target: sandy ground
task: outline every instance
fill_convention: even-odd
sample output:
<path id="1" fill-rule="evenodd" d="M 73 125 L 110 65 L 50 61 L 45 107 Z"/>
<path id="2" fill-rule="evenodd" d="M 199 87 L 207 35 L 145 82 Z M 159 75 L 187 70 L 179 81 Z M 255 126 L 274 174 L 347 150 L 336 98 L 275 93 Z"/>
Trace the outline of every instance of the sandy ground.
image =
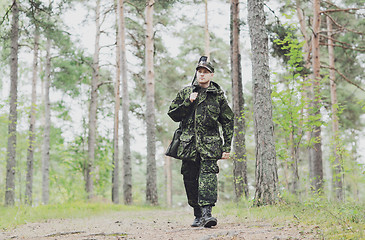
<path id="1" fill-rule="evenodd" d="M 190 227 L 193 217 L 190 211 L 186 210 L 152 210 L 146 211 L 132 212 L 134 211 L 116 212 L 102 216 L 79 219 L 53 219 L 37 223 L 30 223 L 23 225 L 11 230 L 0 232 L 0 240 L 16 239 L 49 240 L 66 240 L 74 239 L 78 240 L 125 239 L 168 240 L 203 240 L 222 239 L 226 240 L 231 239 L 259 240 L 268 239 L 280 240 L 287 239 L 320 239 L 318 227 L 306 227 L 289 223 L 283 223 L 280 225 L 276 223 L 262 222 L 248 222 L 240 223 L 239 219 L 233 216 L 225 217 L 213 214 L 218 220 L 218 225 L 211 228 L 194 228 Z"/>

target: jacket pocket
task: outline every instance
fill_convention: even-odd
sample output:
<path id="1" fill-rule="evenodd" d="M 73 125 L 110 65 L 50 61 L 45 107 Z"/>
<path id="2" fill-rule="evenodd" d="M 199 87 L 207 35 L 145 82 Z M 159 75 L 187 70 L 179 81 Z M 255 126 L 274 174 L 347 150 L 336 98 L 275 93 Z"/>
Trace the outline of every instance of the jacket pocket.
<path id="1" fill-rule="evenodd" d="M 220 136 L 205 136 L 204 135 L 203 140 L 202 154 L 206 156 L 207 158 L 220 159 L 222 155 L 222 144 L 223 142 Z"/>
<path id="2" fill-rule="evenodd" d="M 195 139 L 194 135 L 192 135 L 182 134 L 180 137 L 180 143 L 177 151 L 177 155 L 179 159 L 186 160 L 193 160 L 194 162 L 196 155 Z"/>

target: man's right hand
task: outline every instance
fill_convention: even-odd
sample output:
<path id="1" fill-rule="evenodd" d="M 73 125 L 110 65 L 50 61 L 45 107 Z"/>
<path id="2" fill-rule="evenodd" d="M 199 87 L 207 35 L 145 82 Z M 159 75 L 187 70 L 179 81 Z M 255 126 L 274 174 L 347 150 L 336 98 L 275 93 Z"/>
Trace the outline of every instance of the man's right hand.
<path id="1" fill-rule="evenodd" d="M 196 92 L 192 92 L 190 95 L 190 100 L 191 102 L 195 101 L 198 95 L 198 93 Z"/>

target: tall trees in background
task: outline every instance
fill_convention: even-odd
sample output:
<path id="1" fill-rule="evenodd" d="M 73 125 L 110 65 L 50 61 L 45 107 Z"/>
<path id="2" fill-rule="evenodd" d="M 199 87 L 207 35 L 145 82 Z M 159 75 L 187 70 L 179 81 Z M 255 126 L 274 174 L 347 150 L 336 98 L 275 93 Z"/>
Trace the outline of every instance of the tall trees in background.
<path id="1" fill-rule="evenodd" d="M 44 126 L 43 138 L 42 159 L 42 200 L 43 204 L 49 204 L 49 193 L 50 181 L 49 177 L 50 157 L 50 142 L 51 120 L 51 108 L 50 97 L 51 75 L 51 49 L 52 41 L 50 37 L 51 36 L 47 36 L 46 45 L 45 73 L 44 82 Z"/>
<path id="2" fill-rule="evenodd" d="M 146 71 L 146 115 L 145 113 L 147 128 L 147 170 L 146 193 L 146 201 L 153 205 L 157 205 L 158 203 L 157 187 L 156 176 L 156 157 L 155 120 L 155 94 L 154 71 L 154 42 L 153 19 L 154 8 L 155 0 L 146 0 L 146 23 L 145 55 Z"/>
<path id="3" fill-rule="evenodd" d="M 96 29 L 95 36 L 94 51 L 92 69 L 93 72 L 92 77 L 90 97 L 89 114 L 89 122 L 88 145 L 88 154 L 86 166 L 85 177 L 86 190 L 88 195 L 89 199 L 93 197 L 93 171 L 93 167 L 95 159 L 96 128 L 97 108 L 98 95 L 99 75 L 99 64 L 100 42 L 101 29 L 100 12 L 100 0 L 97 0 L 95 10 L 95 25 Z"/>
<path id="4" fill-rule="evenodd" d="M 209 29 L 208 12 L 208 0 L 205 0 L 205 20 L 204 29 L 205 49 L 205 56 L 209 57 L 208 58 L 209 61 L 210 59 L 210 38 Z"/>
<path id="5" fill-rule="evenodd" d="M 122 81 L 122 107 L 123 147 L 123 186 L 123 195 L 125 204 L 132 204 L 132 167 L 131 160 L 130 139 L 131 137 L 129 127 L 130 129 L 129 120 L 129 108 L 130 104 L 129 99 L 128 85 L 127 72 L 126 45 L 125 27 L 126 28 L 124 12 L 125 7 L 124 4 L 124 0 L 118 0 L 117 3 L 118 37 L 117 35 L 119 48 L 118 53 L 119 53 L 118 58 Z"/>
<path id="6" fill-rule="evenodd" d="M 127 74 L 128 66 L 127 68 L 126 47 L 125 25 L 124 8 L 124 1 L 120 1 L 120 40 L 121 46 L 120 50 L 121 64 L 122 88 L 122 100 L 123 98 L 122 107 L 123 133 L 123 177 L 124 181 L 123 184 L 123 188 L 124 204 L 133 204 L 132 191 L 132 170 L 131 149 L 130 142 L 131 136 L 130 132 L 129 115 L 130 102 L 129 98 L 128 79 Z"/>
<path id="7" fill-rule="evenodd" d="M 341 84 L 340 90 L 342 90 L 344 81 L 363 92 L 365 91 L 359 84 L 358 79 L 363 79 L 364 75 L 364 71 L 358 72 L 358 66 L 361 65 L 358 60 L 365 48 L 363 44 L 364 26 L 362 17 L 357 13 L 364 4 L 357 2 L 349 3 L 351 7 L 341 7 L 330 1 L 326 1 L 323 5 L 327 8 L 320 13 L 326 18 L 327 34 L 320 34 L 323 41 L 319 41 L 321 45 L 327 45 L 328 53 L 328 64 L 321 63 L 321 68 L 329 70 L 330 102 L 331 107 L 332 127 L 331 146 L 332 148 L 330 160 L 332 173 L 332 186 L 334 190 L 334 199 L 340 202 L 344 200 L 345 168 L 344 143 L 344 137 L 340 128 L 340 116 L 345 115 L 347 110 L 352 108 L 345 102 L 338 101 L 338 93 L 337 85 Z M 342 116 L 341 126 L 348 125 Z M 356 108 L 360 107 L 358 103 L 350 104 Z M 355 94 L 351 94 L 346 100 L 354 98 Z M 351 164 L 354 160 L 347 161 L 347 165 Z M 340 99 L 343 93 L 340 92 Z"/>
<path id="8" fill-rule="evenodd" d="M 230 23 L 231 65 L 232 93 L 233 111 L 235 115 L 234 124 L 233 150 L 234 168 L 233 170 L 236 199 L 240 199 L 244 195 L 247 199 L 249 192 L 248 193 L 247 171 L 247 162 L 245 138 L 245 121 L 244 109 L 245 103 L 243 93 L 241 65 L 240 43 L 239 39 L 240 31 L 239 4 L 239 0 L 231 0 L 230 15 L 231 22 Z"/>
<path id="9" fill-rule="evenodd" d="M 29 117 L 29 136 L 28 140 L 27 163 L 26 187 L 25 196 L 25 202 L 31 205 L 32 203 L 33 181 L 34 156 L 35 134 L 36 112 L 36 96 L 37 98 L 36 90 L 38 74 L 38 61 L 39 37 L 40 39 L 39 28 L 36 23 L 34 31 L 33 65 L 32 74 L 32 88 L 31 103 L 31 107 Z"/>
<path id="10" fill-rule="evenodd" d="M 15 179 L 16 155 L 17 113 L 17 102 L 18 70 L 18 50 L 19 46 L 18 42 L 19 36 L 19 5 L 18 0 L 13 0 L 12 9 L 11 37 L 11 44 L 10 67 L 10 80 L 11 84 L 10 91 L 9 113 L 8 134 L 7 157 L 6 185 L 5 194 L 5 205 L 14 205 L 15 197 Z"/>
<path id="11" fill-rule="evenodd" d="M 332 125 L 333 157 L 333 168 L 334 172 L 332 180 L 336 195 L 336 200 L 342 201 L 343 199 L 342 168 L 343 166 L 341 162 L 340 155 L 338 150 L 339 146 L 339 127 L 338 110 L 337 89 L 336 80 L 335 65 L 334 44 L 333 37 L 334 37 L 333 33 L 333 29 L 332 22 L 329 16 L 326 16 L 327 31 L 328 39 L 328 44 L 329 68 L 330 91 L 331 101 L 332 121 Z"/>
<path id="12" fill-rule="evenodd" d="M 276 202 L 278 189 L 278 179 L 276 161 L 276 156 L 274 136 L 274 127 L 272 117 L 272 108 L 270 82 L 268 55 L 268 37 L 266 32 L 265 23 L 264 4 L 262 0 L 248 0 L 248 20 L 251 43 L 252 55 L 252 74 L 254 121 L 256 166 L 256 181 L 255 204 L 258 205 L 272 204 Z"/>
<path id="13" fill-rule="evenodd" d="M 321 21 L 320 12 L 320 0 L 313 0 L 313 23 L 312 30 L 313 28 L 312 41 L 312 58 L 313 80 L 313 92 L 312 94 L 313 100 L 311 103 L 311 115 L 313 119 L 320 120 L 321 118 L 321 114 L 320 110 L 321 106 L 320 100 L 321 96 L 321 87 L 320 64 L 320 47 L 319 43 L 320 39 L 320 25 Z M 321 125 L 317 124 L 312 127 L 311 133 L 311 142 L 309 154 L 311 163 L 310 165 L 311 167 L 310 172 L 311 186 L 315 192 L 321 193 L 323 185 L 323 174 L 322 151 L 322 144 L 321 129 Z"/>
<path id="14" fill-rule="evenodd" d="M 113 140 L 113 160 L 112 183 L 112 202 L 117 204 L 119 201 L 119 120 L 120 98 L 120 84 L 121 66 L 120 68 L 121 63 L 120 50 L 121 46 L 120 32 L 121 28 L 119 22 L 120 15 L 119 11 L 120 7 L 119 8 L 120 1 L 118 0 L 115 4 L 116 21 L 117 25 L 116 30 L 116 71 L 114 87 L 114 117 Z"/>
<path id="15" fill-rule="evenodd" d="M 239 139 L 245 131 L 244 120 L 248 120 L 243 117 L 244 97 L 240 98 L 242 93 L 242 82 L 240 68 L 238 0 L 231 0 L 231 47 L 231 61 L 232 71 L 227 70 L 228 62 L 228 46 L 225 41 L 215 34 L 215 28 L 208 32 L 208 24 L 215 25 L 208 21 L 206 10 L 205 20 L 202 16 L 208 1 L 188 1 L 198 4 L 200 13 L 199 21 L 186 18 L 181 22 L 187 28 L 173 36 L 183 41 L 180 52 L 176 57 L 172 57 L 163 42 L 166 33 L 170 33 L 175 26 L 170 25 L 176 19 L 170 15 L 169 7 L 177 1 L 149 1 L 149 6 L 154 6 L 153 15 L 157 24 L 153 26 L 153 20 L 148 21 L 152 24 L 153 33 L 149 33 L 147 38 L 141 22 L 147 20 L 146 0 L 128 1 L 129 11 L 126 20 L 128 38 L 128 45 L 123 47 L 123 39 L 118 43 L 121 48 L 118 52 L 122 55 L 117 58 L 122 71 L 127 71 L 125 58 L 125 47 L 133 53 L 129 62 L 138 65 L 130 69 L 131 74 L 133 97 L 129 106 L 128 86 L 126 73 L 121 72 L 122 78 L 116 76 L 116 81 L 122 80 L 123 140 L 123 173 L 118 173 L 118 150 L 118 135 L 117 118 L 119 96 L 117 82 L 114 89 L 111 84 L 105 89 L 99 87 L 103 82 L 99 81 L 105 77 L 110 79 L 114 78 L 114 66 L 107 61 L 103 62 L 103 58 L 100 58 L 99 80 L 96 86 L 91 92 L 98 94 L 96 102 L 90 92 L 90 84 L 92 77 L 92 68 L 96 74 L 95 67 L 89 67 L 93 64 L 92 57 L 85 55 L 82 50 L 83 46 L 77 49 L 67 49 L 71 42 L 63 41 L 58 41 L 57 31 L 68 32 L 72 34 L 72 30 L 65 28 L 59 20 L 60 15 L 54 10 L 44 11 L 38 14 L 50 14 L 50 19 L 39 17 L 40 44 L 39 51 L 43 50 L 47 55 L 41 53 L 39 59 L 43 64 L 39 72 L 44 84 L 42 88 L 43 103 L 45 107 L 45 121 L 40 123 L 37 129 L 32 119 L 35 107 L 34 98 L 35 93 L 24 91 L 25 86 L 31 86 L 31 76 L 37 74 L 36 60 L 36 40 L 36 35 L 29 37 L 25 35 L 28 31 L 19 31 L 19 45 L 32 45 L 35 50 L 32 54 L 34 66 L 26 61 L 23 55 L 29 58 L 29 51 L 19 51 L 19 59 L 24 59 L 17 67 L 19 72 L 17 91 L 14 91 L 13 82 L 6 81 L 8 74 L 13 79 L 14 73 L 13 69 L 15 65 L 11 63 L 11 71 L 0 71 L 3 81 L 0 81 L 0 87 L 10 88 L 11 93 L 8 101 L 1 97 L 0 108 L 0 132 L 6 137 L 5 126 L 9 124 L 9 137 L 0 140 L 0 159 L 7 159 L 7 161 L 0 161 L 0 195 L 2 199 L 9 197 L 5 204 L 11 205 L 15 202 L 24 200 L 28 203 L 43 201 L 45 203 L 51 202 L 52 198 L 63 199 L 80 199 L 85 196 L 83 178 L 89 177 L 88 183 L 92 184 L 94 179 L 94 187 L 91 193 L 102 197 L 109 198 L 113 180 L 113 201 L 118 203 L 118 177 L 123 174 L 123 189 L 124 201 L 127 205 L 132 203 L 132 165 L 137 169 L 133 188 L 138 190 L 145 190 L 144 184 L 146 180 L 148 189 L 154 188 L 147 193 L 154 192 L 157 188 L 162 189 L 161 179 L 157 173 L 162 173 L 162 170 L 147 166 L 147 180 L 145 174 L 145 158 L 150 165 L 153 158 L 152 166 L 160 163 L 158 151 L 159 143 L 166 143 L 166 136 L 171 137 L 169 130 L 172 126 L 167 119 L 165 106 L 182 85 L 188 84 L 190 80 L 189 72 L 193 67 L 192 59 L 196 59 L 196 55 L 205 53 L 209 55 L 209 47 L 213 45 L 212 60 L 219 68 L 216 74 L 220 82 L 227 91 L 228 95 L 233 94 L 233 108 L 237 115 L 233 150 L 237 155 L 241 154 L 243 160 L 246 156 L 242 145 L 246 139 Z M 340 2 L 341 7 L 327 1 L 321 1 L 321 11 L 322 23 L 319 28 L 312 28 L 315 34 L 320 36 L 319 42 L 320 46 L 327 45 L 320 48 L 321 63 L 320 67 L 320 77 L 308 77 L 316 80 L 321 79 L 320 86 L 313 89 L 318 92 L 311 96 L 308 94 L 310 86 L 305 79 L 309 71 L 302 73 L 289 65 L 283 65 L 286 73 L 276 75 L 279 81 L 275 83 L 279 90 L 289 90 L 280 92 L 281 100 L 291 100 L 289 101 L 276 101 L 279 91 L 273 91 L 272 96 L 275 104 L 274 113 L 276 127 L 274 132 L 281 137 L 276 138 L 277 145 L 281 148 L 277 153 L 278 159 L 280 159 L 279 174 L 283 174 L 281 180 L 285 181 L 284 186 L 294 194 L 298 194 L 309 188 L 303 189 L 301 184 L 306 182 L 306 177 L 301 175 L 307 174 L 308 167 L 301 160 L 308 157 L 308 152 L 301 148 L 305 143 L 299 144 L 298 140 L 303 142 L 303 131 L 308 130 L 304 127 L 311 125 L 317 128 L 331 116 L 333 141 L 320 147 L 324 150 L 323 161 L 328 161 L 332 166 L 332 176 L 325 175 L 328 180 L 332 177 L 333 186 L 324 183 L 322 189 L 312 189 L 318 192 L 336 192 L 336 199 L 341 200 L 352 196 L 356 199 L 362 199 L 362 192 L 361 187 L 365 180 L 361 177 L 361 173 L 358 166 L 358 160 L 359 154 L 358 150 L 357 139 L 362 132 L 363 128 L 360 117 L 363 112 L 360 101 L 363 97 L 359 90 L 363 89 L 361 80 L 364 79 L 364 71 L 361 63 L 362 59 L 359 53 L 363 53 L 363 20 L 360 15 L 356 13 L 356 6 L 361 4 L 355 1 Z M 260 28 L 266 23 L 261 22 L 259 27 L 250 27 L 251 35 L 256 38 L 253 42 L 255 77 L 253 86 L 255 106 L 255 123 L 258 145 L 256 153 L 258 157 L 257 180 L 258 192 L 256 192 L 256 201 L 266 200 L 261 193 L 264 188 L 271 189 L 275 188 L 275 184 L 267 184 L 267 178 L 262 177 L 264 173 L 275 180 L 275 171 L 267 171 L 267 163 L 274 163 L 273 158 L 267 155 L 272 152 L 271 145 L 266 143 L 267 139 L 260 140 L 260 130 L 267 136 L 271 136 L 267 128 L 263 128 L 259 120 L 268 120 L 259 118 L 260 114 L 269 117 L 266 101 L 267 90 L 269 85 L 267 76 L 267 58 L 264 53 L 266 50 L 255 33 L 264 31 Z M 234 161 L 234 171 L 235 187 L 229 182 L 232 176 L 226 173 L 231 170 L 230 162 L 221 162 L 221 169 L 220 188 L 222 196 L 233 197 L 234 191 L 239 198 L 246 193 L 246 188 L 254 183 L 249 179 L 245 180 L 244 166 L 246 162 Z M 135 136 L 129 133 L 128 118 L 128 111 L 133 112 L 133 117 L 142 122 L 147 122 L 147 129 L 155 131 L 155 137 L 148 133 L 149 145 L 147 155 L 136 152 L 131 152 L 135 161 L 131 162 L 130 141 Z M 304 68 L 310 69 L 312 65 L 312 56 L 319 55 L 319 51 L 312 55 L 312 44 L 311 39 L 312 27 L 304 24 L 310 23 L 313 9 L 309 10 L 300 6 L 300 1 L 295 1 L 301 30 L 306 41 L 303 45 L 304 59 Z M 15 43 L 9 39 L 15 35 L 9 33 L 17 30 L 11 26 L 15 20 L 14 16 L 8 23 L 7 12 L 5 16 L 1 16 L 1 35 L 5 41 L 1 41 L 2 45 L 0 49 L 2 59 L 0 66 L 2 68 L 6 59 L 14 60 L 13 56 L 14 50 L 10 45 Z M 282 42 L 282 47 L 287 49 L 292 54 L 297 55 L 295 59 L 300 60 L 302 44 L 296 38 L 297 29 L 283 26 L 284 36 L 290 36 L 285 33 L 293 33 L 291 41 Z M 112 121 L 113 112 L 115 113 L 114 142 L 111 138 L 114 134 L 110 134 L 113 129 L 112 124 L 104 124 L 96 127 L 96 113 L 95 113 L 95 122 L 86 122 L 88 111 L 86 105 L 91 104 L 90 99 L 94 103 L 98 102 L 100 106 L 97 111 L 98 122 Z M 172 181 L 178 181 L 175 177 L 171 177 L 171 169 L 173 174 L 178 174 L 178 168 L 173 159 L 171 167 L 167 159 L 166 164 L 168 170 L 166 174 L 170 184 L 168 196 L 179 194 L 179 183 L 173 182 L 175 188 L 171 189 Z M 33 25 L 26 29 L 33 29 L 34 25 L 31 19 L 30 7 L 40 1 L 26 1 L 21 3 L 20 10 L 20 22 L 24 20 L 23 26 L 29 22 Z M 74 105 L 79 105 L 83 107 L 82 116 L 82 133 L 78 133 L 79 125 L 74 127 L 72 119 Z M 302 100 L 309 97 L 319 100 L 320 105 L 312 108 L 312 114 L 307 118 L 307 110 L 309 106 L 303 107 L 301 113 L 300 104 L 305 104 Z M 99 128 L 99 134 L 94 134 L 94 144 L 89 145 L 90 153 L 94 150 L 94 159 L 86 164 L 86 159 L 90 159 L 87 147 L 87 142 L 92 143 L 92 131 Z M 312 153 L 317 153 L 319 147 L 314 145 L 318 143 L 319 136 L 314 136 L 310 142 Z M 114 52 L 110 51 L 111 47 L 98 46 L 102 57 L 109 54 L 114 56 Z M 106 25 L 102 32 L 107 32 L 114 37 L 114 33 L 108 32 L 115 29 L 107 25 L 111 15 L 104 14 Z M 77 129 L 73 140 L 68 137 L 67 142 L 65 137 L 70 129 Z M 14 109 L 8 114 L 4 107 L 16 107 L 17 119 L 13 122 L 14 116 Z M 10 131 L 18 124 L 16 145 L 9 143 L 15 139 L 15 133 Z M 29 113 L 29 130 L 24 128 L 28 123 L 24 123 L 24 113 Z M 13 3 L 6 9 L 10 9 L 9 16 L 15 5 L 19 6 L 19 1 L 10 1 Z M 108 12 L 107 8 L 111 2 L 101 6 L 101 12 Z M 311 180 L 315 181 L 323 177 L 323 172 L 316 177 L 312 174 Z M 228 79 L 231 72 L 232 79 L 232 92 L 230 92 Z M 322 128 L 322 136 L 327 139 L 328 128 Z M 42 192 L 42 201 L 39 196 L 32 197 L 32 192 Z M 247 153 L 251 157 L 253 151 L 248 143 Z M 292 3 L 287 2 L 283 8 L 292 9 Z M 149 113 L 156 113 L 152 125 Z M 328 111 L 314 112 L 320 108 L 328 110 L 332 109 L 330 115 Z M 292 113 L 291 118 L 288 113 L 284 122 L 283 116 L 285 111 Z M 311 171 L 318 170 L 311 161 Z M 354 174 L 346 175 L 344 169 L 348 169 Z M 259 61 L 262 65 L 256 64 L 259 55 L 264 59 Z M 266 144 L 268 151 L 264 152 L 262 142 Z M 327 154 L 330 143 L 333 154 Z M 56 26 L 51 22 L 56 19 L 60 25 Z M 264 108 L 260 105 L 261 112 L 257 110 L 257 104 L 263 104 Z M 151 100 L 152 85 L 155 89 L 153 91 L 154 100 Z M 147 66 L 147 62 L 152 55 L 152 63 Z M 248 131 L 251 131 L 252 124 L 247 124 Z M 121 12 L 118 16 L 118 22 L 122 21 Z M 146 68 L 140 67 L 146 59 Z M 180 7 L 188 3 L 179 1 Z M 321 92 L 321 98 L 317 97 L 319 88 Z M 59 14 L 65 13 L 65 9 L 60 9 Z M 324 17 L 326 17 L 327 31 L 324 24 Z M 13 187 L 8 187 L 11 183 L 11 176 L 13 180 Z M 27 178 L 24 182 L 23 177 L 27 171 Z M 317 130 L 313 129 L 312 134 L 318 134 Z M 25 198 L 23 198 L 24 192 L 24 186 L 26 187 Z M 290 23 L 294 23 L 295 19 L 289 19 Z M 135 198 L 141 198 L 140 194 L 136 194 Z M 318 74 L 318 65 L 314 68 Z M 53 123 L 51 128 L 51 110 Z M 9 141 L 7 150 L 5 141 Z M 32 181 L 34 181 L 34 190 L 32 190 Z M 151 74 L 156 80 L 151 81 Z M 34 162 L 35 171 L 31 170 Z M 252 169 L 249 161 L 248 170 Z M 111 153 L 114 146 L 114 157 Z M 112 170 L 114 172 L 112 181 L 111 174 Z M 122 2 L 118 10 L 123 8 Z M 325 76 L 329 75 L 328 83 Z M 87 167 L 89 174 L 85 175 Z M 166 201 L 171 204 L 171 198 Z M 152 204 L 152 199 L 146 201 Z M 119 29 L 119 36 L 123 33 Z M 35 175 L 32 180 L 32 171 Z M 118 41 L 123 38 L 118 36 Z M 115 46 L 113 41 L 110 46 Z M 289 133 L 289 128 L 294 131 Z M 2 8 L 0 12 L 6 12 Z M 142 12 L 146 9 L 146 15 Z M 18 97 L 16 101 L 11 99 Z M 282 125 L 286 124 L 286 130 Z M 281 131 L 285 129 L 285 135 Z M 252 138 L 248 134 L 247 139 Z M 151 152 L 155 155 L 151 158 Z M 114 162 L 114 170 L 111 163 Z M 7 178 L 3 177 L 3 171 Z M 261 12 L 258 17 L 262 17 Z M 151 41 L 153 46 L 151 51 Z M 172 86 L 176 90 L 171 90 Z M 288 102 L 293 104 L 283 104 Z M 91 135 L 87 135 L 88 130 Z M 352 152 L 348 151 L 351 147 Z M 4 149 L 6 149 L 6 158 Z M 203 43 L 204 39 L 208 40 Z M 251 10 L 248 12 L 253 14 Z M 43 149 L 41 144 L 43 141 Z"/>

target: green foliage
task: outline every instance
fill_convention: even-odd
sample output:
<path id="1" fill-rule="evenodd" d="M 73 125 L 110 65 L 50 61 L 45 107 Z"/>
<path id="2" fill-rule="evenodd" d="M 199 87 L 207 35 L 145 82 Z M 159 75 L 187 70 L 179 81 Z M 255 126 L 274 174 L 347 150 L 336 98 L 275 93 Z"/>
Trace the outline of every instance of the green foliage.
<path id="1" fill-rule="evenodd" d="M 35 207 L 31 207 L 26 205 L 21 205 L 14 207 L 6 207 L 0 206 L 0 215 L 2 216 L 0 219 L 0 229 L 8 230 L 19 225 L 31 222 L 35 222 L 44 220 L 48 219 L 61 218 L 84 218 L 92 216 L 102 215 L 110 212 L 121 211 L 141 211 L 151 209 L 147 206 L 137 206 L 139 205 L 131 206 L 119 205 L 113 204 L 109 202 L 105 202 L 101 201 L 92 203 L 88 203 L 77 201 L 72 201 L 65 203 L 61 204 L 41 205 Z"/>
<path id="2" fill-rule="evenodd" d="M 322 124 L 316 119 L 305 119 L 303 113 L 308 105 L 308 100 L 305 96 L 305 92 L 310 85 L 309 79 L 308 81 L 302 75 L 297 73 L 302 71 L 303 60 L 302 56 L 303 54 L 302 50 L 303 42 L 299 42 L 297 38 L 293 38 L 292 32 L 288 32 L 283 40 L 277 39 L 273 42 L 285 50 L 286 65 L 288 73 L 284 73 L 283 75 L 276 74 L 277 78 L 272 82 L 273 88 L 272 94 L 273 106 L 273 120 L 276 125 L 276 134 L 283 137 L 277 137 L 278 150 L 279 158 L 283 160 L 288 158 L 289 156 L 290 147 L 299 147 L 302 141 L 302 137 L 305 131 L 309 129 L 314 124 Z M 293 138 L 293 141 L 289 141 L 290 134 Z"/>
<path id="3" fill-rule="evenodd" d="M 62 90 L 66 93 L 74 97 L 78 96 L 80 94 L 80 90 L 79 85 L 88 83 L 91 78 L 92 70 L 88 63 L 84 61 L 82 56 L 78 56 L 78 59 L 75 59 L 64 57 L 57 58 L 53 60 L 54 74 L 55 77 L 52 85 L 58 89 Z M 86 61 L 91 62 L 91 60 L 89 59 Z"/>
<path id="4" fill-rule="evenodd" d="M 299 74 L 303 76 L 309 74 L 310 70 L 305 68 L 304 65 L 302 48 L 305 42 L 300 42 L 296 35 L 297 29 L 292 26 L 288 25 L 284 25 L 279 23 L 274 24 L 268 24 L 267 27 L 269 35 L 269 38 L 272 43 L 271 54 L 274 57 L 280 58 L 286 66 L 288 65 L 293 67 L 289 70 L 295 74 Z"/>
<path id="5" fill-rule="evenodd" d="M 303 203 L 293 201 L 289 202 L 281 202 L 276 205 L 257 207 L 253 207 L 252 201 L 242 201 L 238 203 L 233 203 L 221 205 L 216 207 L 215 211 L 224 216 L 237 216 L 243 222 L 251 223 L 258 221 L 270 222 L 273 226 L 294 227 L 302 229 L 301 233 L 305 235 L 307 233 L 315 234 L 317 239 L 363 239 L 365 236 L 363 230 L 365 226 L 365 206 L 354 202 L 343 204 L 336 204 L 329 202 L 325 199 L 320 197 L 316 197 L 308 200 Z"/>

